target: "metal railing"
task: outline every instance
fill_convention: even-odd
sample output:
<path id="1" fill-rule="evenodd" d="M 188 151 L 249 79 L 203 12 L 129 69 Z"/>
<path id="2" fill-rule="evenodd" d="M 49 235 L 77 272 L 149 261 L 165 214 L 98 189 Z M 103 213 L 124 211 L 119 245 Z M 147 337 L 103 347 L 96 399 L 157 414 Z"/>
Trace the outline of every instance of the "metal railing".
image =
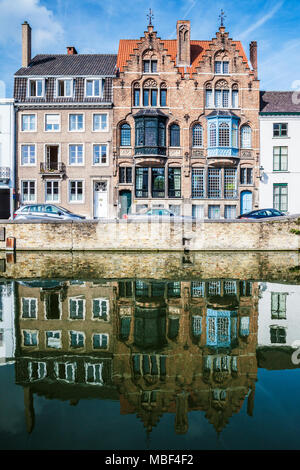
<path id="1" fill-rule="evenodd" d="M 45 163 L 43 162 L 41 163 L 40 164 L 40 173 L 58 174 L 65 173 L 65 164 L 60 162 L 49 162 Z"/>

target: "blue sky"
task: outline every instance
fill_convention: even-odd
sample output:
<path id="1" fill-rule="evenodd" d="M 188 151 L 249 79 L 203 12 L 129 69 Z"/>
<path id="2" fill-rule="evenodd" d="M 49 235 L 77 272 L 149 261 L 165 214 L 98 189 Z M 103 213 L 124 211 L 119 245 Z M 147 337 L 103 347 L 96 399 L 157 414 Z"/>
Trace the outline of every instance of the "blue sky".
<path id="1" fill-rule="evenodd" d="M 259 68 L 259 77 L 261 81 L 261 89 L 272 90 L 291 90 L 294 81 L 300 80 L 300 62 L 299 58 L 300 40 L 299 26 L 300 18 L 300 2 L 296 0 L 238 0 L 216 0 L 212 2 L 201 0 L 151 0 L 147 3 L 140 0 L 0 0 L 0 81 L 0 96 L 12 96 L 13 88 L 13 74 L 21 65 L 21 23 L 27 19 L 33 30 L 32 56 L 41 53 L 65 53 L 67 45 L 75 45 L 79 53 L 116 53 L 118 49 L 118 40 L 122 38 L 137 38 L 142 36 L 147 24 L 146 15 L 150 6 L 154 13 L 153 25 L 161 38 L 171 39 L 176 37 L 176 20 L 181 19 L 191 19 L 191 39 L 212 39 L 219 25 L 219 15 L 222 7 L 226 12 L 225 25 L 233 39 L 242 41 L 247 55 L 250 41 L 258 40 Z"/>

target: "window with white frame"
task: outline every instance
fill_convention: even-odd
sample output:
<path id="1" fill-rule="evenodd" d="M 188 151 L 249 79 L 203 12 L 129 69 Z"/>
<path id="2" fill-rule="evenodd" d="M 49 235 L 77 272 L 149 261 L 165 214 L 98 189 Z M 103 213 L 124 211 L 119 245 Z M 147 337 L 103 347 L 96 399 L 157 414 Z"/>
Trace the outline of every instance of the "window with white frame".
<path id="1" fill-rule="evenodd" d="M 70 383 L 75 382 L 76 374 L 76 363 L 72 363 L 68 362 L 67 363 L 59 362 L 55 362 L 54 367 L 56 376 L 58 380 L 63 380 Z"/>
<path id="2" fill-rule="evenodd" d="M 48 132 L 56 132 L 60 131 L 60 115 L 58 114 L 46 114 L 45 117 L 45 131 Z"/>
<path id="3" fill-rule="evenodd" d="M 34 114 L 23 114 L 21 117 L 21 130 L 25 132 L 36 131 L 36 115 Z"/>
<path id="4" fill-rule="evenodd" d="M 108 299 L 100 298 L 96 299 L 93 299 L 93 318 L 96 319 L 100 319 L 106 321 L 108 321 L 109 303 Z"/>
<path id="5" fill-rule="evenodd" d="M 206 87 L 206 107 L 208 108 L 212 108 L 213 106 L 213 90 L 211 89 L 211 85 Z"/>
<path id="6" fill-rule="evenodd" d="M 103 363 L 85 363 L 85 377 L 86 383 L 93 385 L 103 385 L 102 371 L 103 367 Z"/>
<path id="7" fill-rule="evenodd" d="M 46 377 L 47 373 L 46 363 L 41 361 L 30 361 L 28 364 L 28 376 L 30 381 L 41 380 Z"/>
<path id="8" fill-rule="evenodd" d="M 239 104 L 239 94 L 238 87 L 237 85 L 233 85 L 232 90 L 232 102 L 231 107 L 234 108 L 238 108 Z"/>
<path id="9" fill-rule="evenodd" d="M 84 118 L 83 114 L 70 114 L 69 117 L 69 131 L 83 131 L 84 129 Z"/>
<path id="10" fill-rule="evenodd" d="M 22 318 L 37 318 L 37 299 L 35 298 L 26 298 L 22 297 L 21 308 L 22 306 Z"/>
<path id="11" fill-rule="evenodd" d="M 93 145 L 93 165 L 105 165 L 108 163 L 107 152 L 107 145 L 105 144 L 97 144 Z"/>
<path id="12" fill-rule="evenodd" d="M 252 134 L 251 127 L 248 125 L 243 125 L 241 129 L 241 148 L 251 148 L 252 144 Z"/>
<path id="13" fill-rule="evenodd" d="M 108 347 L 108 342 L 109 338 L 108 334 L 104 333 L 97 333 L 93 334 L 93 348 L 96 349 L 107 349 Z"/>
<path id="14" fill-rule="evenodd" d="M 44 80 L 42 79 L 29 79 L 28 88 L 28 96 L 31 97 L 43 97 L 44 95 Z"/>
<path id="15" fill-rule="evenodd" d="M 37 346 L 38 344 L 38 331 L 36 330 L 23 330 L 23 342 L 24 346 Z"/>
<path id="16" fill-rule="evenodd" d="M 70 319 L 84 319 L 85 309 L 85 299 L 80 298 L 70 298 L 69 301 L 69 315 Z"/>
<path id="17" fill-rule="evenodd" d="M 99 79 L 86 79 L 85 96 L 88 97 L 100 97 L 103 95 L 104 81 L 105 80 Z"/>
<path id="18" fill-rule="evenodd" d="M 83 165 L 84 161 L 83 160 L 83 145 L 81 144 L 70 144 L 69 147 L 69 165 Z"/>
<path id="19" fill-rule="evenodd" d="M 58 79 L 57 82 L 57 97 L 72 97 L 73 93 L 73 80 L 71 79 Z"/>
<path id="20" fill-rule="evenodd" d="M 21 145 L 21 165 L 23 166 L 32 165 L 36 165 L 36 146 L 33 144 L 29 144 L 24 145 Z"/>
<path id="21" fill-rule="evenodd" d="M 93 131 L 107 131 L 108 129 L 108 123 L 107 114 L 103 114 L 105 113 L 101 114 L 94 114 L 93 117 Z"/>
<path id="22" fill-rule="evenodd" d="M 230 145 L 230 131 L 229 124 L 222 122 L 219 126 L 219 146 L 224 147 L 229 147 Z"/>
<path id="23" fill-rule="evenodd" d="M 59 349 L 62 347 L 61 336 L 61 331 L 46 331 L 46 347 L 49 348 L 55 349 Z"/>
<path id="24" fill-rule="evenodd" d="M 69 183 L 69 201 L 72 202 L 83 202 L 83 181 L 79 180 L 71 180 Z"/>
<path id="25" fill-rule="evenodd" d="M 197 124 L 193 126 L 192 135 L 192 143 L 193 147 L 202 147 L 203 145 L 203 129 L 201 125 L 199 124 Z"/>
<path id="26" fill-rule="evenodd" d="M 36 185 L 35 181 L 21 181 L 21 199 L 23 203 L 28 202 L 34 202 L 36 198 Z"/>
<path id="27" fill-rule="evenodd" d="M 70 347 L 75 349 L 84 347 L 85 340 L 85 336 L 83 332 L 74 331 L 70 331 L 69 333 L 70 335 Z"/>
<path id="28" fill-rule="evenodd" d="M 54 180 L 50 180 L 45 182 L 45 201 L 48 202 L 58 202 L 59 200 L 59 182 Z"/>
<path id="29" fill-rule="evenodd" d="M 215 60 L 215 74 L 228 74 L 229 72 L 229 62 L 227 61 L 221 61 L 217 60 L 216 62 Z"/>

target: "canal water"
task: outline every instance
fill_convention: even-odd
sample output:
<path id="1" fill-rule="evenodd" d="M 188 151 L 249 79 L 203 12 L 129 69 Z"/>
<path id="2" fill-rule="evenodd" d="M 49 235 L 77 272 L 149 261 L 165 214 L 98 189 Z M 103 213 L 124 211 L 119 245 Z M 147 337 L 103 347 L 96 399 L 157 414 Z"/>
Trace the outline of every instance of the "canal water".
<path id="1" fill-rule="evenodd" d="M 184 450 L 207 449 L 299 449 L 300 397 L 300 309 L 299 253 L 207 253 L 203 254 L 133 253 L 17 253 L 17 257 L 9 254 L 0 259 L 1 278 L 0 283 L 0 449 L 19 449 Z"/>

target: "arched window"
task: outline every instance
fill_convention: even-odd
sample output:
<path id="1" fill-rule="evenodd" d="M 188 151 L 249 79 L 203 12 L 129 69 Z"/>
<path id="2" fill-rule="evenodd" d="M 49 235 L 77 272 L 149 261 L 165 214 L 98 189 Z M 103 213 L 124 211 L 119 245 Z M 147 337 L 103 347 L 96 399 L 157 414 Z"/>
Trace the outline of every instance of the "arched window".
<path id="1" fill-rule="evenodd" d="M 228 74 L 229 72 L 229 61 L 227 60 L 215 60 L 215 74 Z"/>
<path id="2" fill-rule="evenodd" d="M 163 107 L 167 106 L 167 87 L 165 83 L 162 83 L 160 87 L 160 106 Z"/>
<path id="3" fill-rule="evenodd" d="M 205 94 L 206 106 L 208 108 L 212 108 L 213 106 L 213 92 L 211 83 L 208 83 L 206 86 L 206 91 L 205 89 L 206 96 Z"/>
<path id="4" fill-rule="evenodd" d="M 201 125 L 200 124 L 196 124 L 193 128 L 193 135 L 192 146 L 195 147 L 202 147 L 203 145 L 203 130 Z"/>
<path id="5" fill-rule="evenodd" d="M 223 122 L 219 126 L 219 146 L 222 147 L 229 147 L 230 145 L 230 129 L 228 124 Z"/>
<path id="6" fill-rule="evenodd" d="M 175 124 L 174 124 L 170 126 L 170 146 L 173 147 L 179 147 L 180 145 L 180 129 L 179 125 Z"/>
<path id="7" fill-rule="evenodd" d="M 239 104 L 239 96 L 238 85 L 234 84 L 232 88 L 232 108 L 238 108 Z"/>
<path id="8" fill-rule="evenodd" d="M 238 146 L 238 126 L 236 122 L 233 122 L 232 125 L 232 147 L 237 148 Z"/>
<path id="9" fill-rule="evenodd" d="M 158 92 L 157 85 L 155 81 L 151 79 L 149 79 L 144 83 L 143 88 L 143 106 L 152 106 L 156 107 L 158 104 Z"/>
<path id="10" fill-rule="evenodd" d="M 133 95 L 133 105 L 136 106 L 140 106 L 140 85 L 137 83 L 134 84 Z"/>
<path id="11" fill-rule="evenodd" d="M 210 131 L 210 147 L 216 147 L 216 125 L 217 124 L 214 123 L 210 124 L 209 133 Z"/>
<path id="12" fill-rule="evenodd" d="M 241 129 L 241 148 L 251 148 L 252 146 L 252 142 L 251 144 L 252 138 L 252 133 L 251 129 L 249 125 L 244 125 Z"/>
<path id="13" fill-rule="evenodd" d="M 225 80 L 221 80 L 216 83 L 215 90 L 215 107 L 218 108 L 228 108 L 229 106 L 229 88 L 227 83 Z"/>
<path id="14" fill-rule="evenodd" d="M 120 129 L 120 145 L 123 146 L 130 146 L 131 144 L 131 129 L 129 124 L 126 123 L 122 125 Z"/>

